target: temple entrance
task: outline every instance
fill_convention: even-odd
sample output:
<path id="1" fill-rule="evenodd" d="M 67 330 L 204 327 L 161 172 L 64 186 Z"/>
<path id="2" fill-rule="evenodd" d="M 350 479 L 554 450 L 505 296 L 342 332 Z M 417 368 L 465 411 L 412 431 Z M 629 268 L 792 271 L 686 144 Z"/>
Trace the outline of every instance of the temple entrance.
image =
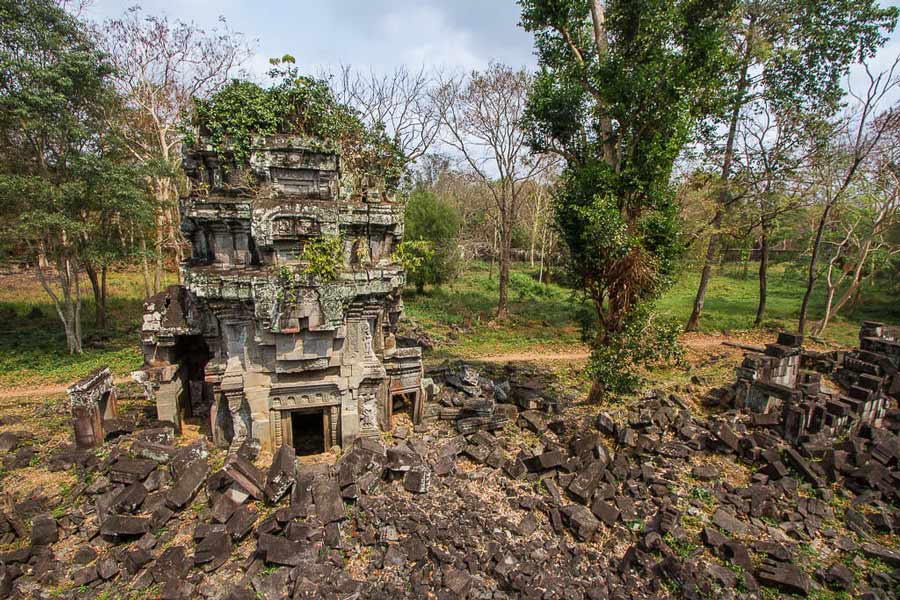
<path id="1" fill-rule="evenodd" d="M 326 441 L 330 436 L 330 421 L 328 412 L 323 410 L 306 409 L 287 411 L 291 419 L 285 419 L 290 438 L 286 440 L 294 449 L 296 455 L 303 456 L 324 453 L 327 449 Z"/>
<path id="2" fill-rule="evenodd" d="M 183 366 L 185 376 L 184 387 L 184 395 L 181 406 L 183 419 L 189 419 L 204 416 L 208 413 L 213 400 L 211 392 L 205 384 L 205 367 L 211 356 L 207 343 L 201 335 L 183 335 L 176 337 L 175 350 L 178 360 Z"/>
<path id="3" fill-rule="evenodd" d="M 417 392 L 398 392 L 390 395 L 390 400 L 387 407 L 388 411 L 388 424 L 392 430 L 396 425 L 398 416 L 402 420 L 408 419 L 410 424 L 415 423 L 415 408 L 417 397 Z"/>

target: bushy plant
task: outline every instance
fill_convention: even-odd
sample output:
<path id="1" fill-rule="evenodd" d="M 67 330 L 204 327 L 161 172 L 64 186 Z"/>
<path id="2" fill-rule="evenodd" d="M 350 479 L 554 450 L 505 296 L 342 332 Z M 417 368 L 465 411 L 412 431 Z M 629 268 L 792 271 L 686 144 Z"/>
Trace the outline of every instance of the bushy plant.
<path id="1" fill-rule="evenodd" d="M 675 363 L 683 359 L 683 348 L 678 341 L 682 328 L 678 319 L 660 317 L 653 311 L 651 303 L 644 303 L 630 311 L 623 330 L 608 336 L 606 344 L 593 346 L 587 372 L 592 381 L 600 386 L 604 395 L 630 394 L 636 391 L 642 382 L 641 367 L 657 364 Z"/>
<path id="2" fill-rule="evenodd" d="M 425 252 L 425 246 L 419 245 L 416 249 L 409 247 L 406 253 L 417 252 L 421 262 L 415 269 L 407 270 L 408 280 L 416 286 L 418 292 L 423 292 L 425 284 L 438 286 L 455 278 L 458 274 L 460 263 L 458 244 L 460 219 L 455 209 L 432 192 L 418 188 L 410 194 L 405 211 L 406 227 L 406 239 L 411 242 L 426 242 L 429 250 Z"/>
<path id="3" fill-rule="evenodd" d="M 221 156 L 229 150 L 239 165 L 245 164 L 249 157 L 252 136 L 280 133 L 303 135 L 323 145 L 324 150 L 340 152 L 343 166 L 358 188 L 378 182 L 390 193 L 396 189 L 405 170 L 406 159 L 399 147 L 380 127 L 367 128 L 356 110 L 338 102 L 325 80 L 299 74 L 292 57 L 287 55 L 280 59 L 273 59 L 269 76 L 277 82 L 266 89 L 250 81 L 234 80 L 209 98 L 196 101 L 192 126 L 186 128 L 186 143 L 194 143 L 192 128 L 197 127 L 208 136 L 213 147 Z"/>
<path id="4" fill-rule="evenodd" d="M 545 285 L 539 282 L 529 275 L 521 272 L 512 272 L 510 275 L 510 285 L 513 290 L 518 296 L 519 300 L 535 300 L 549 297 L 552 293 L 550 289 Z"/>
<path id="5" fill-rule="evenodd" d="M 344 261 L 342 239 L 338 236 L 324 236 L 307 241 L 300 256 L 303 266 L 303 274 L 320 282 L 329 282 L 337 279 L 341 271 Z"/>
<path id="6" fill-rule="evenodd" d="M 431 243 L 423 240 L 405 240 L 398 247 L 393 260 L 400 263 L 406 272 L 407 280 L 412 281 L 420 281 L 426 277 L 422 273 L 424 266 L 432 259 L 434 251 Z"/>

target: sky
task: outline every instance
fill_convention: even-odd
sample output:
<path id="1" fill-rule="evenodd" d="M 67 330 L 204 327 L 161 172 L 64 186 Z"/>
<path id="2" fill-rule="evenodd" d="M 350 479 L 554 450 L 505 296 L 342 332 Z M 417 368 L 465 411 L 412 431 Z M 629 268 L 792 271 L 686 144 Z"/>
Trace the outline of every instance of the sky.
<path id="1" fill-rule="evenodd" d="M 292 54 L 301 70 L 312 73 L 333 69 L 342 64 L 365 70 L 388 71 L 401 64 L 409 67 L 438 66 L 446 69 L 467 71 L 484 67 L 493 60 L 517 67 L 535 67 L 532 35 L 519 28 L 519 8 L 514 0 L 140 0 L 95 0 L 85 14 L 96 21 L 119 16 L 130 6 L 137 4 L 148 14 L 163 14 L 207 28 L 215 26 L 219 16 L 224 17 L 231 28 L 242 33 L 255 44 L 255 54 L 248 67 L 260 76 L 268 69 L 268 58 Z"/>

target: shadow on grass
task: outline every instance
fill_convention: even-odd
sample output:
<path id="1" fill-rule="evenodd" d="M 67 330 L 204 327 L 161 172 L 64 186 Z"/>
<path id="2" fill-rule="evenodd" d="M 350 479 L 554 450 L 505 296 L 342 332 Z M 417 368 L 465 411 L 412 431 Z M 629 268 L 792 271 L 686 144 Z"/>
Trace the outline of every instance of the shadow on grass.
<path id="1" fill-rule="evenodd" d="M 0 387 L 15 387 L 71 383 L 92 370 L 107 364 L 118 375 L 140 367 L 139 332 L 144 302 L 135 298 L 109 298 L 108 329 L 99 332 L 94 325 L 95 305 L 90 299 L 82 304 L 83 355 L 68 354 L 64 330 L 53 304 L 48 300 L 29 299 L 22 301 L 0 301 Z"/>

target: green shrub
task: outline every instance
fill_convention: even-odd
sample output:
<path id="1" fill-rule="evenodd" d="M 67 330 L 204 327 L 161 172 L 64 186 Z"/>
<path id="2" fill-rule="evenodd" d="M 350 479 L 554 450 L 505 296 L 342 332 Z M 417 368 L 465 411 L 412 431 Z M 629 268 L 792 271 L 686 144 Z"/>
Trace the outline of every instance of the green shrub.
<path id="1" fill-rule="evenodd" d="M 551 297 L 553 291 L 547 286 L 539 282 L 526 273 L 513 271 L 510 275 L 510 287 L 517 295 L 520 301 L 534 300 Z"/>
<path id="2" fill-rule="evenodd" d="M 325 236 L 308 241 L 305 245 L 300 258 L 304 265 L 303 272 L 306 276 L 321 282 L 328 282 L 337 279 L 344 263 L 342 239 L 338 236 Z"/>
<path id="3" fill-rule="evenodd" d="M 430 253 L 420 253 L 421 263 L 414 269 L 408 272 L 408 280 L 421 292 L 426 284 L 437 286 L 455 279 L 460 269 L 460 261 L 458 242 L 460 219 L 454 208 L 434 194 L 426 190 L 416 188 L 408 199 L 405 212 L 406 226 L 406 239 L 410 242 L 426 242 L 430 247 Z"/>

